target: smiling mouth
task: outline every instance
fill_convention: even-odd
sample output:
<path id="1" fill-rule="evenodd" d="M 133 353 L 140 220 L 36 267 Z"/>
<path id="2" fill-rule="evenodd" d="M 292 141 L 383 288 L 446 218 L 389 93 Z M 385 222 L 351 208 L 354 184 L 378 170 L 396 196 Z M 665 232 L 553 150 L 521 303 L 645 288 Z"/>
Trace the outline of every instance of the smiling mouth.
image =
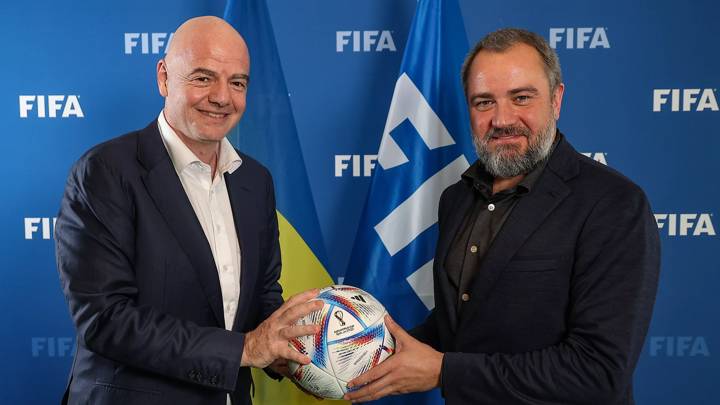
<path id="1" fill-rule="evenodd" d="M 518 134 L 498 134 L 490 137 L 490 141 L 494 142 L 498 142 L 502 143 L 506 141 L 509 142 L 515 141 L 525 137 L 524 135 Z"/>
<path id="2" fill-rule="evenodd" d="M 198 110 L 199 112 L 205 116 L 210 117 L 216 119 L 223 119 L 225 118 L 230 114 L 226 113 L 221 113 L 203 110 Z"/>

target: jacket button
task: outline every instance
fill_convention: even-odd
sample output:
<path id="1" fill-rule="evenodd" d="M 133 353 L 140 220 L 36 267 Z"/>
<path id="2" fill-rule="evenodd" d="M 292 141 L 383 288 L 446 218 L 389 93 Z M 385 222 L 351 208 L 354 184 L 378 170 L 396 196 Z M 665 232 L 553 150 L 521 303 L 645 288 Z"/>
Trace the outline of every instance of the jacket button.
<path id="1" fill-rule="evenodd" d="M 464 302 L 468 302 L 470 299 L 470 295 L 467 293 L 463 293 L 461 296 L 461 300 Z"/>

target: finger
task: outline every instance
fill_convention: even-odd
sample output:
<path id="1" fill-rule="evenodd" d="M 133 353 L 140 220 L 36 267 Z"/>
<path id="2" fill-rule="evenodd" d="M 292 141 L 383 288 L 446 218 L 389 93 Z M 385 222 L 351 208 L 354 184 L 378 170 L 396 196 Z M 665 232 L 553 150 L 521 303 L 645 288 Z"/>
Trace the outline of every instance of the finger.
<path id="1" fill-rule="evenodd" d="M 387 395 L 393 392 L 392 385 L 392 376 L 387 375 L 379 379 L 359 388 L 358 390 L 350 391 L 344 396 L 344 399 L 354 402 L 365 402 L 375 400 Z"/>
<path id="2" fill-rule="evenodd" d="M 384 317 L 385 324 L 389 332 L 397 339 L 405 340 L 413 337 L 407 333 L 400 325 L 395 322 L 389 314 Z"/>
<path id="3" fill-rule="evenodd" d="M 319 293 L 319 289 L 314 288 L 294 295 L 287 300 L 283 305 L 283 307 L 287 306 L 288 307 L 292 307 L 300 303 L 306 302 L 316 297 Z"/>
<path id="4" fill-rule="evenodd" d="M 381 378 L 390 372 L 393 368 L 394 362 L 392 357 L 387 359 L 387 360 L 373 368 L 350 381 L 347 385 L 348 388 L 358 387 L 372 382 Z"/>
<path id="5" fill-rule="evenodd" d="M 367 395 L 352 399 L 353 402 L 362 402 L 360 403 L 371 401 L 378 400 L 392 394 L 396 394 L 400 393 L 390 384 L 385 384 L 383 387 Z"/>
<path id="6" fill-rule="evenodd" d="M 286 310 L 280 317 L 280 321 L 285 325 L 291 325 L 296 323 L 300 319 L 311 313 L 316 311 L 321 310 L 324 304 L 322 300 L 313 300 L 308 302 L 297 304 L 293 307 Z"/>
<path id="7" fill-rule="evenodd" d="M 284 328 L 280 330 L 280 336 L 285 340 L 290 340 L 298 337 L 317 334 L 320 330 L 320 325 L 314 324 L 308 325 L 294 325 Z"/>
<path id="8" fill-rule="evenodd" d="M 304 365 L 309 364 L 311 361 L 309 357 L 292 348 L 288 346 L 281 349 L 279 353 L 279 357 Z"/>

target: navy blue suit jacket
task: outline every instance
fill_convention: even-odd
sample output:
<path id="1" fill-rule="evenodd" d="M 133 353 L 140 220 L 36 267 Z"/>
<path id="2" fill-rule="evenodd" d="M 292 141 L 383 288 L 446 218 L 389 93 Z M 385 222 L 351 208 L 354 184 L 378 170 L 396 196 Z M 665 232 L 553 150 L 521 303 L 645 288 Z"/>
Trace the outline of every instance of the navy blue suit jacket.
<path id="1" fill-rule="evenodd" d="M 468 292 L 470 298 L 457 316 L 457 298 L 443 266 L 451 244 L 473 202 L 474 190 L 462 180 L 444 191 L 439 207 L 439 237 L 434 264 L 435 307 L 426 321 L 412 332 L 416 337 L 445 353 L 442 370 L 442 392 L 448 404 L 632 404 L 632 375 L 645 338 L 653 307 L 658 280 L 660 251 L 658 231 L 646 197 L 640 188 L 615 171 L 580 154 L 558 133 L 560 139 L 543 172 L 530 193 L 520 199 L 484 257 Z"/>
<path id="2" fill-rule="evenodd" d="M 147 127 L 91 148 L 71 169 L 56 226 L 56 255 L 61 282 L 77 332 L 77 349 L 64 402 L 71 404 L 225 404 L 228 391 L 236 405 L 250 403 L 251 374 L 248 368 L 240 367 L 245 332 L 252 330 L 283 303 L 278 282 L 281 267 L 273 184 L 269 172 L 252 158 L 241 154 L 243 163 L 235 172 L 225 177 L 242 254 L 240 299 L 232 331 L 225 330 L 220 284 L 210 247 L 163 144 L 156 121 Z"/>

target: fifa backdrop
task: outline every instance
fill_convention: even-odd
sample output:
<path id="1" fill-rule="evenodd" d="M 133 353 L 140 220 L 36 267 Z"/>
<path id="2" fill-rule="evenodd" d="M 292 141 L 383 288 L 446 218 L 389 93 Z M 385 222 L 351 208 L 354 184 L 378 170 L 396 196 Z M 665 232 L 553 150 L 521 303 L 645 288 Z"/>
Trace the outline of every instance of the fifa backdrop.
<path id="1" fill-rule="evenodd" d="M 708 1 L 552 1 L 459 0 L 459 4 L 469 45 L 494 29 L 510 26 L 524 27 L 545 37 L 560 55 L 566 89 L 559 127 L 576 148 L 591 158 L 621 171 L 647 191 L 662 239 L 661 279 L 653 319 L 634 378 L 638 404 L 720 404 L 720 392 L 716 387 L 720 372 L 720 274 L 717 212 L 720 207 L 720 190 L 711 165 L 720 150 L 720 112 L 717 89 L 720 84 L 720 53 L 718 49 L 720 4 Z M 0 101 L 4 168 L 0 171 L 3 199 L 0 221 L 1 254 L 0 311 L 0 402 L 11 404 L 57 404 L 65 387 L 75 345 L 75 335 L 56 272 L 53 238 L 54 222 L 70 166 L 89 146 L 141 127 L 156 118 L 163 104 L 155 80 L 155 66 L 166 50 L 174 29 L 185 19 L 199 15 L 224 15 L 225 0 L 93 1 L 10 0 L 0 3 L 0 32 L 4 42 L 1 69 L 4 86 Z M 317 213 L 317 232 L 294 225 L 333 281 L 342 282 L 350 259 L 415 8 L 416 0 L 271 0 L 267 5 L 306 174 L 308 200 Z M 242 148 L 242 131 L 234 131 L 230 141 Z M 287 186 L 282 173 L 275 173 L 276 190 Z M 252 81 L 263 80 L 264 71 L 252 70 Z"/>

